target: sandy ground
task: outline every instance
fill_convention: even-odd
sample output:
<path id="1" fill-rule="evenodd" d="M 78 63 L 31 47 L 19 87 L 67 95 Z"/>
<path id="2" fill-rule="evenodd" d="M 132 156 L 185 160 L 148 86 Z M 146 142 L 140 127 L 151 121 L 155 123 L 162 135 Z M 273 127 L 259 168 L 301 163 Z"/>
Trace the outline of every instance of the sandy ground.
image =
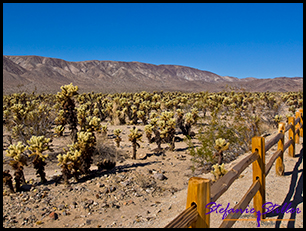
<path id="1" fill-rule="evenodd" d="M 67 135 L 53 140 L 54 153 L 48 159 L 46 168 L 47 184 L 40 184 L 32 164 L 24 169 L 26 181 L 34 181 L 26 187 L 30 190 L 3 196 L 3 227 L 85 227 L 164 227 L 185 209 L 186 203 L 188 179 L 193 176 L 214 179 L 210 172 L 205 174 L 197 172 L 193 173 L 189 167 L 192 165 L 185 141 L 176 142 L 175 152 L 167 151 L 163 154 L 155 153 L 156 144 L 148 144 L 145 135 L 138 151 L 136 161 L 130 158 L 132 150 L 131 144 L 127 137 L 132 126 L 122 126 L 109 126 L 107 142 L 111 145 L 115 145 L 113 134 L 114 129 L 119 128 L 123 130 L 120 146 L 117 150 L 124 158 L 116 163 L 116 167 L 109 171 L 103 171 L 90 178 L 75 182 L 72 178 L 70 186 L 62 184 L 55 185 L 51 178 L 60 173 L 60 168 L 57 164 L 56 155 L 71 141 Z M 274 221 L 261 221 L 260 227 L 303 227 L 303 153 L 302 144 L 298 144 L 296 148 L 296 158 L 289 157 L 287 151 L 284 155 L 285 176 L 275 176 L 275 163 L 266 179 L 266 201 L 280 205 L 291 202 L 291 206 L 299 209 L 301 213 L 269 213 L 267 219 L 295 219 L 291 221 L 284 220 Z M 234 207 L 244 195 L 252 183 L 252 166 L 250 165 L 232 185 L 216 202 L 225 207 L 230 203 L 230 208 Z M 223 214 L 212 213 L 210 227 L 219 227 L 222 221 Z M 241 220 L 235 223 L 233 227 L 257 227 L 257 222 Z M 243 154 L 232 162 L 225 164 L 225 168 L 229 170 L 248 154 Z M 3 169 L 9 169 L 13 172 L 8 164 L 8 159 L 3 151 L 4 160 Z M 266 155 L 268 161 L 275 149 L 275 145 Z M 254 219 L 252 215 L 244 214 L 241 218 Z M 265 139 L 269 140 L 276 134 L 275 130 Z M 4 147 L 6 143 L 6 137 L 7 133 L 4 129 Z M 248 208 L 254 207 L 252 200 Z M 97 141 L 102 138 L 97 134 Z M 92 170 L 98 169 L 93 164 Z M 166 149 L 167 144 L 161 146 Z M 138 127 L 143 130 L 143 125 Z M 300 143 L 304 140 L 300 138 Z"/>

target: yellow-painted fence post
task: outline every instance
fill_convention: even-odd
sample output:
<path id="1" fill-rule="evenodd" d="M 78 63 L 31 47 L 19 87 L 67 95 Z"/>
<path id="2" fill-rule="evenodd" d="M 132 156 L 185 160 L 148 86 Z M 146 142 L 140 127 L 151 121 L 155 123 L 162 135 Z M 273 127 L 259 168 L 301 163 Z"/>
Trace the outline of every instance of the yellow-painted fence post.
<path id="1" fill-rule="evenodd" d="M 300 136 L 303 137 L 303 109 L 299 109 L 298 111 L 300 112 L 300 122 L 301 126 L 300 131 Z"/>
<path id="2" fill-rule="evenodd" d="M 186 208 L 192 207 L 191 206 L 194 202 L 197 206 L 197 210 L 199 215 L 197 221 L 192 224 L 191 227 L 194 228 L 209 228 L 210 224 L 210 214 L 205 215 L 206 212 L 207 214 L 210 210 L 206 206 L 210 201 L 210 181 L 211 180 L 198 177 L 194 177 L 190 178 L 188 183 L 187 200 Z"/>
<path id="3" fill-rule="evenodd" d="M 290 129 L 289 130 L 289 139 L 293 141 L 293 143 L 289 146 L 288 150 L 289 152 L 289 156 L 294 157 L 295 157 L 295 121 L 294 117 L 289 117 L 288 119 L 288 123 L 292 125 Z"/>
<path id="4" fill-rule="evenodd" d="M 281 150 L 282 152 L 282 153 L 276 160 L 276 174 L 282 176 L 284 175 L 284 166 L 283 161 L 284 145 L 285 140 L 283 139 L 286 137 L 282 136 L 284 137 L 278 141 L 278 150 Z M 282 123 L 279 123 L 278 131 L 279 133 L 283 133 L 284 136 L 285 134 L 285 123 L 281 122 Z"/>
<path id="5" fill-rule="evenodd" d="M 265 214 L 262 214 L 265 212 L 265 208 L 263 208 L 263 204 L 265 204 L 265 152 L 265 141 L 264 137 L 253 137 L 252 140 L 252 152 L 258 151 L 259 158 L 255 161 L 254 161 L 252 165 L 253 169 L 253 182 L 255 182 L 258 178 L 260 183 L 260 187 L 258 191 L 253 198 L 253 202 L 254 208 L 256 211 L 260 211 L 261 215 L 261 219 L 265 219 Z"/>
<path id="6" fill-rule="evenodd" d="M 297 133 L 296 131 L 295 138 L 295 143 L 298 144 L 299 144 L 300 131 L 298 131 Z M 295 119 L 302 117 L 300 116 L 300 112 L 298 111 L 297 111 L 295 117 Z M 295 130 L 298 128 L 300 128 L 300 122 L 298 122 L 295 126 Z"/>

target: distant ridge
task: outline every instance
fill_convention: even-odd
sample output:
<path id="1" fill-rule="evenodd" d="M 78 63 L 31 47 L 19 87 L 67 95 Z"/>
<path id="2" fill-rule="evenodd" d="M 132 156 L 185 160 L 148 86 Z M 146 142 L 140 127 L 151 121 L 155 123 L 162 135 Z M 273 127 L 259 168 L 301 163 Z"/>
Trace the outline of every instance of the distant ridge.
<path id="1" fill-rule="evenodd" d="M 60 59 L 37 56 L 9 56 L 3 55 L 3 94 L 7 94 L 22 91 L 32 92 L 36 87 L 36 92 L 55 93 L 60 91 L 60 86 L 71 83 L 79 86 L 79 92 L 95 92 L 110 93 L 123 92 L 156 91 L 174 91 L 193 92 L 206 91 L 215 92 L 225 90 L 229 90 L 229 87 L 242 88 L 248 91 L 296 91 L 303 90 L 303 77 L 297 77 L 291 78 L 285 77 L 281 77 L 270 79 L 259 79 L 251 77 L 242 79 L 228 76 L 220 76 L 214 73 L 184 66 L 174 65 L 159 65 L 137 62 L 105 61 L 92 60 L 88 61 L 71 62 Z"/>

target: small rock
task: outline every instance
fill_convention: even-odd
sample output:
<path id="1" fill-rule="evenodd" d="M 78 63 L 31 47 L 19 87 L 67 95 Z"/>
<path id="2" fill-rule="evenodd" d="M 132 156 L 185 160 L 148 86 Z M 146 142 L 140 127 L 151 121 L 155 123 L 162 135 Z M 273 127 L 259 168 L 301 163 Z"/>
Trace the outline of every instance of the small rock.
<path id="1" fill-rule="evenodd" d="M 101 206 L 102 208 L 106 208 L 110 206 L 106 203 L 102 203 Z"/>
<path id="2" fill-rule="evenodd" d="M 160 173 L 155 173 L 153 176 L 154 178 L 160 180 L 164 180 L 168 178 L 164 175 L 165 174 Z"/>
<path id="3" fill-rule="evenodd" d="M 110 188 L 106 187 L 105 188 L 101 190 L 101 194 L 104 194 L 109 193 L 109 189 Z"/>
<path id="4" fill-rule="evenodd" d="M 124 187 L 129 185 L 130 183 L 130 181 L 123 181 L 125 182 L 120 182 L 121 185 L 124 186 Z"/>
<path id="5" fill-rule="evenodd" d="M 52 212 L 49 214 L 49 218 L 53 220 L 59 219 L 58 218 L 58 214 L 54 212 Z"/>
<path id="6" fill-rule="evenodd" d="M 105 185 L 102 183 L 98 182 L 96 185 L 100 188 L 100 187 L 104 187 Z"/>
<path id="7" fill-rule="evenodd" d="M 92 220 L 91 219 L 87 219 L 86 222 L 87 226 L 88 225 L 92 223 Z"/>
<path id="8" fill-rule="evenodd" d="M 114 192 L 116 189 L 116 187 L 114 186 L 110 186 L 109 188 L 109 192 Z"/>

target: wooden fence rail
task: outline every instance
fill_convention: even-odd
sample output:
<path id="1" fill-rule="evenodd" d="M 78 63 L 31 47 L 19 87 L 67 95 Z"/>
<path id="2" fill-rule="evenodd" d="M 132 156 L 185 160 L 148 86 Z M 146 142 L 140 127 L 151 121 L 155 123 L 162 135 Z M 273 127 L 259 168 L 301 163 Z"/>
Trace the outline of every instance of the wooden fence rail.
<path id="1" fill-rule="evenodd" d="M 186 227 L 201 228 L 209 228 L 210 224 L 210 214 L 205 214 L 210 210 L 205 206 L 211 202 L 215 202 L 231 185 L 248 166 L 252 163 L 253 171 L 253 183 L 238 204 L 234 208 L 235 211 L 239 210 L 244 211 L 252 199 L 255 211 L 260 211 L 261 219 L 265 219 L 264 208 L 266 192 L 265 193 L 266 178 L 274 162 L 276 161 L 275 169 L 277 175 L 284 175 L 283 154 L 287 148 L 289 157 L 295 157 L 295 144 L 299 142 L 299 137 L 303 137 L 303 109 L 299 109 L 296 113 L 295 117 L 289 117 L 287 126 L 285 123 L 279 123 L 278 134 L 266 143 L 264 137 L 252 137 L 252 153 L 239 162 L 220 179 L 210 187 L 210 180 L 193 176 L 189 179 L 188 186 L 186 209 L 168 224 L 164 228 L 182 228 Z M 229 213 L 219 227 L 228 228 L 232 226 L 242 213 Z M 278 145 L 277 151 L 274 152 L 267 164 L 265 164 L 265 153 L 277 143 Z M 289 139 L 285 144 L 285 133 L 289 130 Z"/>

